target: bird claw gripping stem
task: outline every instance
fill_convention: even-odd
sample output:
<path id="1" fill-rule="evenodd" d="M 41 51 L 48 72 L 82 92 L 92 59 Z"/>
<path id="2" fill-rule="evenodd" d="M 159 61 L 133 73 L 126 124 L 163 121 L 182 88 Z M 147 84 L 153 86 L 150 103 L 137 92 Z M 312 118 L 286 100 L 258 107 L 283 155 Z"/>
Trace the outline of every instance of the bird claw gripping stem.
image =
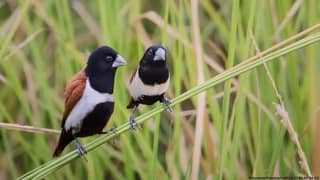
<path id="1" fill-rule="evenodd" d="M 171 106 L 171 102 L 168 98 L 164 97 L 162 100 L 162 104 L 167 111 L 172 112 L 173 112 L 173 110 Z"/>
<path id="2" fill-rule="evenodd" d="M 142 126 L 140 124 L 136 123 L 134 115 L 134 113 L 133 111 L 130 115 L 129 121 L 130 123 L 130 129 L 133 130 L 137 130 L 142 129 Z"/>
<path id="3" fill-rule="evenodd" d="M 107 130 L 106 134 L 110 134 L 111 133 L 115 135 L 116 135 L 118 130 L 117 131 L 117 127 L 112 127 L 108 132 Z"/>
<path id="4" fill-rule="evenodd" d="M 85 156 L 87 152 L 85 148 L 83 147 L 77 138 L 75 138 L 76 147 L 78 151 L 79 156 L 85 160 L 87 161 L 86 157 Z"/>

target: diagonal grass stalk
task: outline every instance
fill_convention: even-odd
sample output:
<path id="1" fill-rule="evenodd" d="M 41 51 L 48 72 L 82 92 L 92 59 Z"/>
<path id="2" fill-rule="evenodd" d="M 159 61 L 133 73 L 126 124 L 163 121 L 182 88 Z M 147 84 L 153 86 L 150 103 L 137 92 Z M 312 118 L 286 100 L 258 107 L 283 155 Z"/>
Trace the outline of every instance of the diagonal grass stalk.
<path id="1" fill-rule="evenodd" d="M 239 64 L 210 79 L 202 84 L 189 90 L 178 96 L 172 100 L 172 106 L 182 102 L 192 97 L 232 78 L 255 68 L 265 63 L 276 59 L 289 53 L 308 46 L 319 41 L 320 41 L 320 33 L 317 32 L 298 41 L 294 42 L 276 50 L 266 54 L 262 52 L 263 55 L 258 58 L 254 60 L 250 59 Z M 56 159 L 54 159 L 27 173 L 18 178 L 20 179 L 40 179 L 56 171 L 69 163 L 79 157 L 76 150 L 69 153 Z M 105 135 L 99 137 L 90 143 L 84 146 L 87 150 L 89 152 L 104 144 L 109 140 L 127 131 L 129 131 L 130 127 L 129 123 L 126 123 L 117 128 L 118 130 L 115 134 Z M 141 115 L 136 119 L 137 123 L 142 123 L 150 118 L 155 115 L 158 114 L 164 110 L 163 106 L 159 106 L 148 112 Z"/>

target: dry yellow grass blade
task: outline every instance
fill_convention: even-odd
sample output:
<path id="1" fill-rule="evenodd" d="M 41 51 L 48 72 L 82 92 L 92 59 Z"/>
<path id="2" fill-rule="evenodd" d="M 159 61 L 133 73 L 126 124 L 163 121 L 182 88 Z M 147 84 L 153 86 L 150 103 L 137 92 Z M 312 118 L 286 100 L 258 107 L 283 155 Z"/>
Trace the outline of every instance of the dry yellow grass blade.
<path id="1" fill-rule="evenodd" d="M 86 9 L 86 8 L 81 2 L 77 0 L 72 0 L 71 3 L 72 7 L 74 10 L 80 17 L 89 30 L 92 36 L 95 37 L 96 41 L 102 44 L 101 40 L 103 39 L 102 36 L 102 32 L 101 32 L 99 27 L 97 23 L 94 21 L 92 17 Z"/>
<path id="2" fill-rule="evenodd" d="M 206 94 L 207 93 L 203 92 L 198 95 L 197 100 L 197 106 L 196 120 L 195 135 L 193 151 L 192 164 L 191 179 L 194 180 L 198 179 L 199 175 L 200 164 L 201 154 L 204 121 L 207 115 L 205 111 L 206 105 Z M 199 16 L 198 13 L 199 5 L 199 1 L 197 0 L 192 0 L 191 3 L 191 13 L 192 33 L 192 37 L 194 53 L 196 57 L 197 71 L 197 83 L 198 85 L 202 84 L 205 80 L 204 76 L 204 72 L 202 58 L 202 48 L 200 36 Z"/>
<path id="3" fill-rule="evenodd" d="M 142 15 L 135 18 L 130 21 L 131 26 L 132 26 L 136 29 L 142 30 L 141 29 L 141 27 L 138 27 L 142 25 L 140 21 L 144 19 L 146 19 L 150 21 L 161 28 L 164 28 L 166 25 L 166 29 L 168 34 L 169 35 L 175 39 L 180 41 L 183 45 L 190 49 L 193 48 L 192 43 L 191 43 L 185 38 L 180 35 L 177 30 L 173 28 L 170 24 L 165 25 L 165 23 L 161 16 L 156 13 L 157 12 L 152 11 L 148 11 Z M 205 53 L 203 53 L 203 57 L 205 62 L 214 70 L 219 73 L 223 72 L 224 68 L 218 64 L 215 60 Z M 151 42 L 145 37 L 147 37 L 146 33 L 142 31 L 136 31 L 140 33 L 136 33 L 146 41 L 142 41 L 144 42 Z M 138 34 L 141 33 L 143 34 Z"/>
<path id="4" fill-rule="evenodd" d="M 7 83 L 7 79 L 1 74 L 0 75 L 0 81 L 5 84 Z"/>
<path id="5" fill-rule="evenodd" d="M 11 48 L 9 54 L 4 57 L 3 60 L 5 61 L 9 59 L 9 58 L 17 53 L 24 47 L 27 45 L 33 40 L 42 32 L 45 30 L 43 29 L 38 29 L 38 30 L 34 32 L 19 44 L 18 45 Z"/>
<path id="6" fill-rule="evenodd" d="M 33 127 L 34 126 L 23 125 L 10 123 L 6 123 L 0 122 L 0 128 L 6 129 L 9 130 L 13 130 L 25 132 L 29 132 L 43 134 L 52 134 L 59 135 L 61 131 L 57 130 L 45 128 Z"/>
<path id="7" fill-rule="evenodd" d="M 282 119 L 281 121 L 287 130 L 292 140 L 297 147 L 297 152 L 299 156 L 300 160 L 299 163 L 302 168 L 310 177 L 312 176 L 311 171 L 309 166 L 304 152 L 302 148 L 299 140 L 298 135 L 293 127 L 287 111 L 286 110 L 283 99 L 278 90 L 275 82 L 273 78 L 272 77 L 271 73 L 268 68 L 268 66 L 264 62 L 264 67 L 266 71 L 268 77 L 271 82 L 273 88 L 278 99 L 280 103 L 276 105 L 276 110 L 278 114 L 281 118 Z M 258 55 L 260 55 L 260 50 L 252 33 L 253 32 L 250 32 L 250 36 L 253 42 L 253 44 L 256 49 Z"/>
<path id="8" fill-rule="evenodd" d="M 302 4 L 304 0 L 296 0 L 294 4 L 292 6 L 290 10 L 285 17 L 281 23 L 281 24 L 276 26 L 276 31 L 274 35 L 274 39 L 278 42 L 280 41 L 280 34 L 284 28 L 291 19 L 298 11 Z"/>
<path id="9" fill-rule="evenodd" d="M 319 141 L 320 137 L 320 95 L 319 97 L 318 105 L 319 109 L 318 107 L 316 118 L 317 116 L 317 122 L 314 124 L 316 124 L 314 140 L 313 139 L 313 144 L 312 161 L 312 172 L 314 176 L 320 176 L 320 145 Z"/>
<path id="10" fill-rule="evenodd" d="M 141 22 L 142 21 L 137 20 L 135 21 L 131 21 L 130 24 L 134 29 L 137 33 L 136 33 L 141 41 L 143 43 L 144 47 L 148 47 L 152 45 L 152 41 L 148 34 L 147 33 Z"/>

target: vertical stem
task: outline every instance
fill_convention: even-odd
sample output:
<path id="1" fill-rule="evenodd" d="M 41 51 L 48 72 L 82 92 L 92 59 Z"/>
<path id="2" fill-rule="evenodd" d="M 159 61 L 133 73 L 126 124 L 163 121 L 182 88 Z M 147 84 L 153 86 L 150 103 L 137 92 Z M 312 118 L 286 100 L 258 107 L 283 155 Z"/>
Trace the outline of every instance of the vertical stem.
<path id="1" fill-rule="evenodd" d="M 224 88 L 224 92 L 225 94 L 223 100 L 223 117 L 220 131 L 219 152 L 221 156 L 219 173 L 220 175 L 220 179 L 224 178 L 223 177 L 223 171 L 225 158 L 226 154 L 225 141 L 225 133 L 227 130 L 227 126 L 229 118 L 230 93 L 231 81 L 229 80 L 225 82 Z M 236 40 L 236 36 L 238 21 L 238 16 L 239 0 L 233 0 L 233 7 L 232 12 L 231 27 L 229 44 L 228 51 L 228 58 L 226 63 L 226 67 L 229 68 L 233 66 L 234 62 L 235 52 Z"/>
<path id="2" fill-rule="evenodd" d="M 191 179 L 194 180 L 198 179 L 198 177 L 200 166 L 201 152 L 201 148 L 203 133 L 203 128 L 205 112 L 206 101 L 205 96 L 205 92 L 203 92 L 199 94 L 197 102 L 197 111 L 195 135 L 192 162 L 192 170 Z M 202 58 L 202 51 L 200 35 L 198 11 L 199 1 L 197 0 L 191 0 L 191 5 L 192 27 L 192 32 L 193 46 L 194 52 L 196 56 L 197 66 L 197 72 L 198 76 L 197 83 L 199 85 L 204 82 L 204 74 Z"/>

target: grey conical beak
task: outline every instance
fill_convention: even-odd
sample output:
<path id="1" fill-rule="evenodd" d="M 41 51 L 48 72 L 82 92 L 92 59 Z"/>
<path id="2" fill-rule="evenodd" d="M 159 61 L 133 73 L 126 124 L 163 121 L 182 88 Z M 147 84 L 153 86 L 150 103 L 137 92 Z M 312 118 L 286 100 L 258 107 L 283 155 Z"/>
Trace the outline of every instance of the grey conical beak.
<path id="1" fill-rule="evenodd" d="M 112 67 L 115 67 L 113 68 L 121 66 L 128 64 L 127 63 L 122 56 L 118 55 L 117 56 L 117 57 L 115 61 L 113 62 Z"/>
<path id="2" fill-rule="evenodd" d="M 158 48 L 155 53 L 154 59 L 152 60 L 157 61 L 161 60 L 165 61 L 166 59 L 166 53 L 165 49 L 161 48 Z"/>

